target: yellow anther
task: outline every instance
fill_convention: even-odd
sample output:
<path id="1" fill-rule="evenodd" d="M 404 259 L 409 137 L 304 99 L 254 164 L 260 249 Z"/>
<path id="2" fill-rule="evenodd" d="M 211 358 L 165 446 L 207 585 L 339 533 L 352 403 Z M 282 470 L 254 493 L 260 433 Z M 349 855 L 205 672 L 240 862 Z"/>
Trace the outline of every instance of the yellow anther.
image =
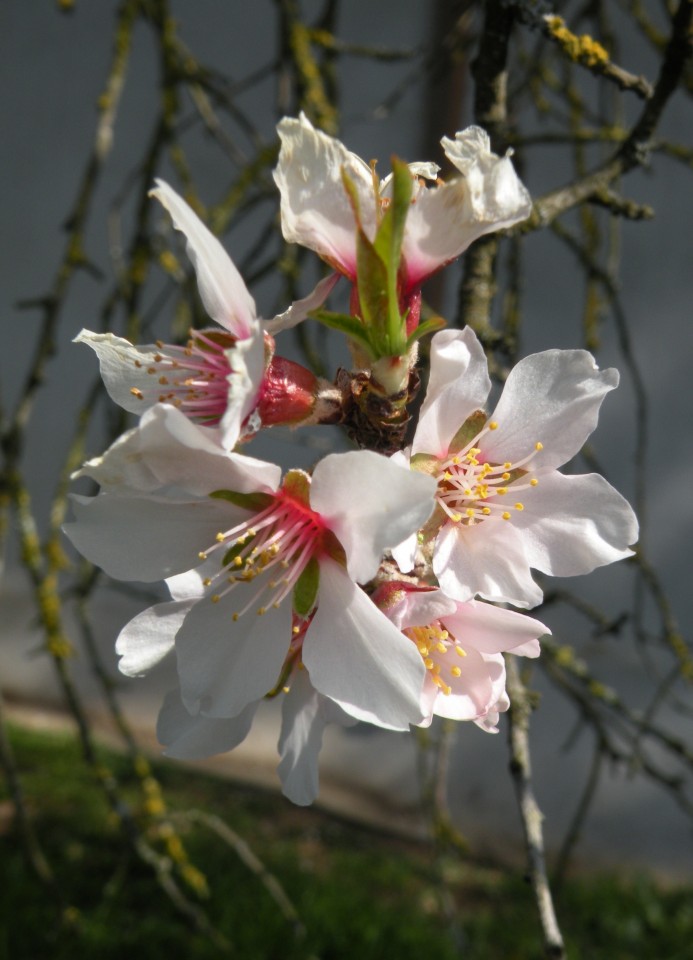
<path id="1" fill-rule="evenodd" d="M 212 584 L 210 583 L 212 582 L 211 578 L 205 578 L 203 581 L 203 585 L 206 587 L 207 587 Z"/>
<path id="2" fill-rule="evenodd" d="M 510 480 L 511 474 L 508 472 L 504 472 L 502 475 L 501 479 L 506 482 Z"/>
<path id="3" fill-rule="evenodd" d="M 432 668 L 431 668 L 433 672 L 437 675 L 441 673 L 441 668 L 440 664 L 436 663 L 434 663 Z"/>
<path id="4" fill-rule="evenodd" d="M 467 508 L 465 512 L 467 517 L 474 517 L 476 511 L 472 508 Z"/>
<path id="5" fill-rule="evenodd" d="M 436 645 L 436 649 L 441 653 L 445 653 L 447 648 L 443 642 L 438 642 Z"/>
<path id="6" fill-rule="evenodd" d="M 507 494 L 507 488 L 503 487 L 499 487 L 496 491 L 497 495 L 503 496 L 503 495 Z"/>
<path id="7" fill-rule="evenodd" d="M 510 462 L 505 462 L 503 465 L 503 469 L 507 471 L 508 469 L 509 471 L 512 467 L 512 463 Z"/>
<path id="8" fill-rule="evenodd" d="M 257 610 L 257 615 L 261 616 L 265 614 L 266 612 L 266 608 L 264 607 L 259 607 Z"/>
<path id="9" fill-rule="evenodd" d="M 424 659 L 424 663 L 427 669 L 430 670 L 433 668 L 434 664 L 433 660 L 429 658 Z"/>
<path id="10" fill-rule="evenodd" d="M 537 486 L 539 482 L 537 478 L 532 478 L 530 481 L 530 485 L 534 487 L 536 487 Z"/>
<path id="11" fill-rule="evenodd" d="M 535 444 L 535 448 L 537 451 L 541 451 L 543 449 L 543 445 L 540 441 Z"/>
<path id="12" fill-rule="evenodd" d="M 507 512 L 504 512 L 502 515 L 502 519 L 505 520 L 509 520 L 511 515 Z"/>
<path id="13" fill-rule="evenodd" d="M 300 633 L 300 628 L 297 626 L 293 626 L 292 628 L 292 632 L 295 636 L 296 635 Z"/>
<path id="14" fill-rule="evenodd" d="M 459 465 L 460 461 L 460 458 L 457 456 L 453 456 L 452 459 L 452 463 L 455 465 Z"/>
<path id="15" fill-rule="evenodd" d="M 233 561 L 235 566 L 238 567 L 242 567 L 244 562 L 242 558 L 240 556 L 236 556 Z"/>
<path id="16" fill-rule="evenodd" d="M 457 677 L 461 677 L 462 672 L 461 668 L 457 666 L 455 666 L 451 668 L 451 672 L 453 676 Z"/>
<path id="17" fill-rule="evenodd" d="M 465 650 L 460 646 L 456 644 L 455 649 L 456 653 L 461 657 L 465 657 L 467 655 Z"/>
<path id="18" fill-rule="evenodd" d="M 488 424 L 489 430 L 496 430 L 498 427 L 498 422 L 496 421 L 492 421 Z"/>
<path id="19" fill-rule="evenodd" d="M 138 399 L 141 400 L 143 399 L 143 395 L 141 391 L 137 388 L 135 387 L 130 388 L 130 393 Z"/>
<path id="20" fill-rule="evenodd" d="M 451 519 L 455 522 L 460 522 L 462 519 L 462 515 L 458 513 L 455 513 L 451 514 Z"/>
<path id="21" fill-rule="evenodd" d="M 224 533 L 222 532 L 218 532 L 215 537 L 215 540 L 220 543 L 224 541 L 225 537 Z"/>
<path id="22" fill-rule="evenodd" d="M 240 616 L 238 612 L 234 612 L 232 615 L 232 619 L 235 623 L 236 622 L 239 620 L 239 616 Z"/>
<path id="23" fill-rule="evenodd" d="M 439 633 L 440 638 L 443 640 L 447 640 L 449 637 L 449 632 L 446 630 L 441 630 Z"/>
<path id="24" fill-rule="evenodd" d="M 420 653 L 422 657 L 426 658 L 429 654 L 429 648 L 422 644 L 418 647 Z"/>
<path id="25" fill-rule="evenodd" d="M 521 502 L 517 502 L 516 504 L 515 502 L 514 508 L 519 511 L 520 511 L 524 510 L 524 506 Z"/>
<path id="26" fill-rule="evenodd" d="M 220 595 L 217 594 L 213 595 L 210 598 L 213 603 L 218 603 L 221 599 Z"/>
<path id="27" fill-rule="evenodd" d="M 481 511 L 483 515 L 487 516 L 491 514 L 491 509 L 488 507 L 484 507 Z"/>
<path id="28" fill-rule="evenodd" d="M 198 553 L 198 558 L 203 561 L 207 559 L 207 555 L 206 553 L 201 551 L 201 552 Z"/>
<path id="29" fill-rule="evenodd" d="M 445 684 L 441 682 L 440 686 L 444 695 L 448 696 L 451 694 L 452 690 L 450 686 Z"/>
<path id="30" fill-rule="evenodd" d="M 443 479 L 447 481 L 451 480 L 452 479 L 452 475 L 449 471 L 445 471 L 443 475 Z"/>

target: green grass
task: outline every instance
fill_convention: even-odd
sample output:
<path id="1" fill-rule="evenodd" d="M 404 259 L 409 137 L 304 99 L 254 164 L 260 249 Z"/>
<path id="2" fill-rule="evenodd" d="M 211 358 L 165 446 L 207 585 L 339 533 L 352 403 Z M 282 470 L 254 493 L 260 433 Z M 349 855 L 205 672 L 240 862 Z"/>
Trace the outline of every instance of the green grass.
<path id="1" fill-rule="evenodd" d="M 531 891 L 521 877 L 460 858 L 435 864 L 428 846 L 387 838 L 336 820 L 318 811 L 297 809 L 279 796 L 241 788 L 167 764 L 154 769 L 170 810 L 200 809 L 221 816 L 253 849 L 280 882 L 298 911 L 307 932 L 299 938 L 259 879 L 218 836 L 198 824 L 181 834 L 190 861 L 204 873 L 211 895 L 201 899 L 188 889 L 189 898 L 203 907 L 215 928 L 233 945 L 229 955 L 248 960 L 429 960 L 532 960 L 543 956 Z M 226 955 L 222 948 L 185 921 L 155 881 L 151 870 L 133 851 L 71 738 L 13 729 L 13 740 L 34 825 L 73 922 L 62 923 L 55 902 L 25 865 L 17 833 L 8 819 L 0 819 L 0 960 L 118 960 L 131 954 L 143 960 L 205 960 Z M 689 960 L 693 953 L 693 890 L 661 890 L 644 878 L 629 882 L 601 876 L 565 885 L 557 905 L 571 960 Z M 142 818 L 142 794 L 125 758 L 103 751 L 102 762 L 115 774 L 128 800 Z M 0 810 L 9 810 L 5 788 L 0 783 Z M 441 873 L 446 878 L 447 900 L 442 894 Z"/>

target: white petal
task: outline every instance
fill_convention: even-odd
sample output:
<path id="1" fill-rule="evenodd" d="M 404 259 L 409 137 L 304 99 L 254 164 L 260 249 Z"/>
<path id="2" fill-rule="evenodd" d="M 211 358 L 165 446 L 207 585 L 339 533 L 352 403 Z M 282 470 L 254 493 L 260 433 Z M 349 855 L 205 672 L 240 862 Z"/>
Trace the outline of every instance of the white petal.
<path id="1" fill-rule="evenodd" d="M 420 701 L 425 669 L 421 657 L 413 643 L 404 636 L 354 583 L 338 564 L 330 560 L 320 562 L 320 581 L 317 611 L 305 637 L 303 648 L 303 659 L 314 687 L 327 697 L 335 701 L 351 716 L 386 728 L 402 730 L 423 718 Z"/>
<path id="2" fill-rule="evenodd" d="M 276 609 L 270 605 L 264 616 L 256 614 L 263 598 L 256 599 L 247 612 L 234 621 L 233 613 L 238 612 L 250 601 L 270 576 L 266 574 L 247 584 L 241 584 L 215 604 L 209 596 L 199 601 L 187 616 L 176 638 L 176 650 L 180 683 L 185 706 L 192 713 L 200 712 L 209 717 L 234 717 L 250 703 L 263 697 L 276 685 L 288 650 L 291 636 L 291 605 L 287 600 Z"/>
<path id="3" fill-rule="evenodd" d="M 132 493 L 136 491 L 147 493 L 160 490 L 161 482 L 145 462 L 141 447 L 141 431 L 139 427 L 130 430 L 120 436 L 104 454 L 88 461 L 72 475 L 72 479 L 87 477 L 94 479 L 100 486 L 113 493 Z"/>
<path id="4" fill-rule="evenodd" d="M 227 406 L 220 423 L 221 442 L 225 450 L 230 450 L 236 445 L 240 436 L 243 422 L 256 405 L 262 384 L 265 366 L 264 336 L 260 333 L 244 340 L 238 340 L 234 346 L 225 351 L 231 372 L 226 376 L 229 385 Z"/>
<path id="5" fill-rule="evenodd" d="M 457 431 L 471 414 L 484 407 L 491 385 L 485 354 L 476 334 L 467 326 L 464 330 L 442 330 L 433 337 L 431 343 L 430 376 L 425 398 L 421 410 L 412 449 L 414 454 L 421 452 L 428 453 L 441 458 L 445 456 L 450 442 Z"/>
<path id="6" fill-rule="evenodd" d="M 156 345 L 135 346 L 125 339 L 109 333 L 96 333 L 83 329 L 72 342 L 86 344 L 94 350 L 99 360 L 101 375 L 108 393 L 112 400 L 127 411 L 140 415 L 154 402 L 139 398 L 132 393 L 133 388 L 146 395 L 152 385 L 152 375 L 146 371 L 155 363 L 154 358 L 162 353 Z"/>
<path id="7" fill-rule="evenodd" d="M 301 244 L 316 252 L 336 269 L 354 279 L 356 267 L 355 218 L 342 181 L 343 168 L 355 184 L 361 198 L 361 216 L 364 228 L 372 238 L 375 222 L 375 205 L 372 175 L 366 164 L 345 148 L 341 142 L 315 129 L 302 113 L 298 119 L 284 118 L 277 127 L 282 147 L 274 178 L 281 195 L 281 211 L 282 231 L 286 241 Z"/>
<path id="8" fill-rule="evenodd" d="M 419 194 L 409 213 L 403 249 L 407 267 L 407 279 L 410 287 L 418 286 L 424 278 L 462 253 L 475 239 L 488 233 L 506 228 L 526 218 L 531 211 L 531 197 L 516 175 L 509 157 L 501 158 L 490 152 L 487 134 L 479 128 L 473 127 L 456 134 L 456 141 L 445 138 L 441 141 L 448 157 L 463 176 Z"/>
<path id="9" fill-rule="evenodd" d="M 564 463 L 577 453 L 596 426 L 600 406 L 606 394 L 617 386 L 619 378 L 616 369 L 599 370 L 591 354 L 582 350 L 550 350 L 523 358 L 510 372 L 498 405 L 491 418 L 499 423 L 498 429 L 484 438 L 483 453 L 488 460 L 499 462 L 518 461 L 532 452 L 538 441 L 544 446 L 529 469 L 552 469 Z"/>
<path id="10" fill-rule="evenodd" d="M 414 533 L 395 547 L 390 548 L 393 557 L 399 568 L 402 573 L 410 573 L 414 568 L 416 560 L 416 553 L 418 545 L 417 534 Z"/>
<path id="11" fill-rule="evenodd" d="M 282 708 L 282 724 L 278 747 L 281 759 L 278 768 L 284 794 L 293 802 L 300 805 L 308 805 L 314 801 L 318 793 L 318 761 L 325 724 L 320 708 L 321 697 L 311 683 L 306 669 L 293 671 L 289 693 L 285 696 Z"/>
<path id="12" fill-rule="evenodd" d="M 633 555 L 628 547 L 638 539 L 638 523 L 630 505 L 604 478 L 596 474 L 567 476 L 555 471 L 541 476 L 538 487 L 522 493 L 525 509 L 512 518 L 523 539 L 525 554 L 531 566 L 546 573 L 561 576 L 584 574 L 598 567 Z"/>
<path id="13" fill-rule="evenodd" d="M 350 576 L 361 583 L 375 576 L 385 549 L 398 544 L 424 524 L 432 512 L 436 483 L 433 478 L 406 469 L 390 459 L 370 451 L 352 451 L 342 454 L 331 454 L 321 460 L 314 470 L 310 495 L 311 508 L 321 514 L 344 548 Z"/>
<path id="14" fill-rule="evenodd" d="M 229 528 L 229 518 L 234 517 L 236 508 L 225 502 L 212 500 L 179 502 L 161 499 L 125 496 L 102 493 L 94 498 L 72 496 L 75 521 L 64 526 L 64 531 L 79 552 L 114 578 L 131 581 L 153 582 L 190 569 L 200 564 L 198 553 L 213 544 L 217 532 Z"/>
<path id="15" fill-rule="evenodd" d="M 456 678 L 446 675 L 445 680 L 450 682 L 453 691 L 447 696 L 441 692 L 437 696 L 433 711 L 435 715 L 450 719 L 465 721 L 474 720 L 484 715 L 505 690 L 505 667 L 502 655 L 485 655 L 473 649 L 469 649 L 466 656 L 455 663 L 462 669 L 461 677 Z"/>
<path id="16" fill-rule="evenodd" d="M 160 663 L 174 648 L 175 636 L 183 621 L 195 601 L 190 599 L 157 604 L 139 614 L 124 627 L 117 640 L 115 649 L 120 658 L 118 666 L 121 673 L 131 677 L 141 676 Z"/>
<path id="17" fill-rule="evenodd" d="M 523 538 L 510 521 L 484 521 L 472 527 L 446 524 L 439 533 L 434 547 L 433 568 L 442 590 L 449 596 L 462 601 L 471 599 L 476 594 L 491 601 L 508 602 L 520 607 L 532 607 L 542 602 L 542 592 L 531 578 L 528 561 L 524 551 Z"/>
<path id="18" fill-rule="evenodd" d="M 402 630 L 412 627 L 426 626 L 449 615 L 454 614 L 458 606 L 456 601 L 448 597 L 440 590 L 412 590 L 405 592 L 405 598 L 396 610 L 388 611 L 388 614 L 397 627 Z"/>
<path id="19" fill-rule="evenodd" d="M 251 336 L 257 329 L 258 325 L 255 303 L 233 262 L 219 241 L 209 230 L 184 200 L 164 181 L 156 180 L 156 187 L 149 194 L 159 200 L 171 216 L 175 228 L 185 234 L 187 253 L 195 269 L 201 298 L 209 316 L 240 339 Z"/>
<path id="20" fill-rule="evenodd" d="M 165 746 L 164 755 L 178 759 L 200 759 L 232 750 L 245 739 L 250 729 L 258 703 L 249 704 L 238 716 L 228 719 L 209 718 L 199 715 L 191 715 L 186 709 L 182 702 L 179 689 L 167 693 L 158 718 L 157 727 L 158 740 Z"/>
<path id="21" fill-rule="evenodd" d="M 420 178 L 435 181 L 440 170 L 440 166 L 434 162 L 426 161 L 416 161 L 407 164 L 409 170 L 415 180 L 414 190 L 415 194 L 421 189 L 426 189 L 424 185 L 419 186 L 416 181 Z M 380 180 L 379 191 L 381 197 L 391 197 L 392 193 L 391 185 L 392 181 L 392 172 L 384 178 Z"/>
<path id="22" fill-rule="evenodd" d="M 275 492 L 281 479 L 281 467 L 229 452 L 222 447 L 220 432 L 193 424 L 177 408 L 167 405 L 157 405 L 143 416 L 141 426 L 142 433 L 141 444 L 147 464 L 163 484 L 172 484 L 191 493 L 204 496 L 216 490 L 225 489 L 243 493 L 260 491 Z"/>
<path id="23" fill-rule="evenodd" d="M 271 320 L 263 323 L 264 328 L 273 335 L 284 330 L 290 329 L 306 319 L 308 313 L 320 307 L 324 302 L 338 281 L 341 274 L 335 272 L 321 279 L 312 292 L 305 297 L 292 303 L 288 309 Z"/>
<path id="24" fill-rule="evenodd" d="M 487 654 L 496 654 L 507 651 L 513 651 L 526 645 L 531 655 L 538 655 L 539 649 L 536 638 L 552 633 L 543 623 L 520 613 L 477 601 L 472 600 L 457 604 L 455 612 L 441 617 L 445 626 L 456 639 L 461 647 L 466 650 L 470 647 Z"/>

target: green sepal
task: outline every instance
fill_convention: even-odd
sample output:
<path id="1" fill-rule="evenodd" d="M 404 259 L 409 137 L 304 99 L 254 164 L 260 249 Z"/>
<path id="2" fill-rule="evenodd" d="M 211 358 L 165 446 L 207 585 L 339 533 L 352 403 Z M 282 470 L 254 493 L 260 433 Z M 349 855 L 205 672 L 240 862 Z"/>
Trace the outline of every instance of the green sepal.
<path id="1" fill-rule="evenodd" d="M 329 530 L 325 530 L 323 537 L 323 546 L 328 555 L 342 566 L 346 567 L 347 563 L 345 551 L 341 544 L 333 532 Z"/>
<path id="2" fill-rule="evenodd" d="M 310 312 L 309 316 L 331 329 L 336 329 L 352 339 L 362 347 L 371 360 L 377 359 L 377 354 L 364 326 L 356 317 L 325 310 L 318 310 Z"/>
<path id="3" fill-rule="evenodd" d="M 251 544 L 254 537 L 250 537 L 240 542 L 234 543 L 225 553 L 222 559 L 222 567 L 229 566 L 242 551 Z M 241 570 L 242 566 L 236 569 Z"/>
<path id="4" fill-rule="evenodd" d="M 421 322 L 417 326 L 407 339 L 406 344 L 407 352 L 415 342 L 430 333 L 434 333 L 444 328 L 446 324 L 445 318 L 436 316 Z"/>
<path id="5" fill-rule="evenodd" d="M 260 492 L 244 493 L 224 489 L 211 492 L 209 496 L 213 498 L 225 500 L 237 506 L 256 512 L 265 509 L 274 499 L 272 495 Z"/>
<path id="6" fill-rule="evenodd" d="M 303 618 L 307 617 L 315 606 L 319 584 L 319 564 L 316 558 L 312 557 L 308 562 L 298 579 L 293 591 L 293 608 L 297 615 Z"/>
<path id="7" fill-rule="evenodd" d="M 463 449 L 471 442 L 484 426 L 487 420 L 487 416 L 485 412 L 477 410 L 467 419 L 454 435 L 451 441 L 447 452 L 452 455 Z"/>
<path id="8" fill-rule="evenodd" d="M 298 469 L 290 469 L 285 475 L 282 486 L 283 491 L 294 499 L 306 506 L 310 507 L 310 477 L 305 471 Z"/>
<path id="9" fill-rule="evenodd" d="M 434 477 L 439 471 L 440 467 L 440 462 L 438 458 L 430 454 L 422 453 L 417 453 L 410 458 L 410 468 L 417 471 Z"/>

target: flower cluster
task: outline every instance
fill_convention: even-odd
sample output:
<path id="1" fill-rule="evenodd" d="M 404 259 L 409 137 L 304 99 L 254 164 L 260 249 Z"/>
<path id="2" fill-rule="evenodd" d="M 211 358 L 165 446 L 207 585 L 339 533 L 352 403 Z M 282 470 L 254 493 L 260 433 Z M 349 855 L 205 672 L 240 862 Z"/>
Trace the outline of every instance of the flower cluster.
<path id="1" fill-rule="evenodd" d="M 279 772 L 285 794 L 298 803 L 310 803 L 318 791 L 318 757 L 325 724 L 364 721 L 396 731 L 430 723 L 434 715 L 473 722 L 494 733 L 500 714 L 507 709 L 504 652 L 536 658 L 544 624 L 494 602 L 530 609 L 543 599 L 530 570 L 561 576 L 580 574 L 629 555 L 638 527 L 628 503 L 600 475 L 566 476 L 556 469 L 573 457 L 595 427 L 603 396 L 618 384 L 616 370 L 600 371 L 587 352 L 551 350 L 525 358 L 510 372 L 496 409 L 485 412 L 491 384 L 482 347 L 471 330 L 437 330 L 431 341 L 430 381 L 410 445 L 402 444 L 417 383 L 417 340 L 441 325 L 420 319 L 421 284 L 483 234 L 510 226 L 529 215 L 530 201 L 509 160 L 492 154 L 486 134 L 475 126 L 441 142 L 457 173 L 443 183 L 435 164 L 394 162 L 386 179 L 302 116 L 279 123 L 281 146 L 276 174 L 284 239 L 312 248 L 333 270 L 310 294 L 270 321 L 260 320 L 253 298 L 224 249 L 184 200 L 160 180 L 152 192 L 185 238 L 205 310 L 217 326 L 191 331 L 187 345 L 134 345 L 109 333 L 82 331 L 76 339 L 95 349 L 109 396 L 127 410 L 140 415 L 139 423 L 76 474 L 99 483 L 99 495 L 73 497 L 74 519 L 65 529 L 76 548 L 113 578 L 166 583 L 171 598 L 140 613 L 122 631 L 116 644 L 123 674 L 140 676 L 168 657 L 175 657 L 179 683 L 162 705 L 157 732 L 169 755 L 189 759 L 232 749 L 246 737 L 261 699 L 283 698 Z M 239 449 L 263 428 L 341 422 L 362 449 L 323 457 L 310 473 L 257 460 Z M 275 336 L 309 317 L 344 333 L 352 350 L 354 369 L 331 383 L 275 353 Z M 323 306 L 341 275 L 351 283 L 350 313 L 333 313 Z"/>

